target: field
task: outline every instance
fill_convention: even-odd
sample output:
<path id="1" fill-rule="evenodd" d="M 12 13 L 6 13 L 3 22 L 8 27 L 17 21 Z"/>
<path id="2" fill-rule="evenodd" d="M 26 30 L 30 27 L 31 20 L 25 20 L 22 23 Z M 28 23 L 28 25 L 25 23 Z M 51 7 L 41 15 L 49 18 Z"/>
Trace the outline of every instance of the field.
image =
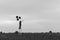
<path id="1" fill-rule="evenodd" d="M 49 32 L 43 33 L 17 33 L 19 32 L 11 33 L 4 33 L 0 32 L 0 40 L 60 40 L 60 33 L 53 33 Z"/>

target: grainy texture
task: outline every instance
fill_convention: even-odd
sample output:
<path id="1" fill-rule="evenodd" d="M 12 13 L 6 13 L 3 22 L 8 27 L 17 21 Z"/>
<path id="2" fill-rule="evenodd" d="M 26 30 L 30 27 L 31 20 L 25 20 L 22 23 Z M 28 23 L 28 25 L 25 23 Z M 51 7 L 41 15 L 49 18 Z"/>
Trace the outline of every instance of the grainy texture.
<path id="1" fill-rule="evenodd" d="M 16 33 L 1 33 L 0 36 L 0 40 L 60 40 L 60 33 L 20 33 L 22 34 Z"/>

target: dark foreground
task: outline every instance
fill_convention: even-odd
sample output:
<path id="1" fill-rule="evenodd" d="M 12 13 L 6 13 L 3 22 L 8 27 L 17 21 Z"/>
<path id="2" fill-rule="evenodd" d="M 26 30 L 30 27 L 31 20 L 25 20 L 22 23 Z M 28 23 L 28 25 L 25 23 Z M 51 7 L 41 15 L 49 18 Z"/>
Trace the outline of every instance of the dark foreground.
<path id="1" fill-rule="evenodd" d="M 13 33 L 0 33 L 0 40 L 60 40 L 60 33 L 54 33 L 50 32 L 44 33 L 21 33 L 21 34 L 17 32 Z"/>

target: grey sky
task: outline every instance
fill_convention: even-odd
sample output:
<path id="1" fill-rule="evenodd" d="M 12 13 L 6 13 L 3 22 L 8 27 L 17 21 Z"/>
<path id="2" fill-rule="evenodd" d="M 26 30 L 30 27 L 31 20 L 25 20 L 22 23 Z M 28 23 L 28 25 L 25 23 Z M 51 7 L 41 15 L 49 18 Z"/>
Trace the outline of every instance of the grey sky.
<path id="1" fill-rule="evenodd" d="M 22 31 L 25 32 L 40 32 L 38 31 L 42 32 L 46 32 L 50 30 L 55 31 L 53 32 L 58 32 L 59 31 L 60 33 L 59 29 L 60 31 L 60 0 L 0 0 L 0 27 L 1 31 L 9 32 L 13 31 L 18 30 L 18 22 L 17 22 L 15 17 L 16 15 L 21 16 L 22 16 L 23 19 L 21 20 L 24 20 L 22 24 Z"/>

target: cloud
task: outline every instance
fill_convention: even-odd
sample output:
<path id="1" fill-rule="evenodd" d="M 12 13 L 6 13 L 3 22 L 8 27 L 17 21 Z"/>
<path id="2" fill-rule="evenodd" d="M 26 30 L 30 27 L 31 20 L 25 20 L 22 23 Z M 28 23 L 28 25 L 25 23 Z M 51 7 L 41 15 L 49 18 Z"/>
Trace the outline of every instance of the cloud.
<path id="1" fill-rule="evenodd" d="M 15 17 L 18 15 L 18 16 L 22 16 L 22 20 L 25 20 L 23 21 L 23 25 L 27 28 L 29 26 L 30 27 L 30 26 L 33 27 L 33 26 L 35 27 L 38 26 L 38 28 L 42 28 L 43 29 L 46 28 L 45 30 L 47 29 L 48 30 L 48 28 L 47 28 L 49 24 L 55 24 L 57 26 L 59 25 L 60 26 L 60 11 L 59 10 L 60 10 L 60 0 L 0 0 L 0 20 L 2 24 L 4 23 L 5 24 L 5 23 L 8 24 L 8 23 L 11 24 L 11 23 L 13 24 L 17 22 Z M 17 23 L 16 25 L 18 25 Z M 57 27 L 54 27 L 57 28 Z M 27 25 L 27 24 L 29 24 Z M 16 21 L 16 22 L 15 21 Z M 39 26 L 40 26 L 40 27 Z M 47 27 L 46 26 L 47 26 Z M 52 27 L 52 26 L 51 27 Z M 34 29 L 35 30 L 35 29 Z M 56 30 L 57 30 L 57 29 Z"/>
<path id="2" fill-rule="evenodd" d="M 10 20 L 0 20 L 0 24 L 13 24 L 17 21 Z"/>

